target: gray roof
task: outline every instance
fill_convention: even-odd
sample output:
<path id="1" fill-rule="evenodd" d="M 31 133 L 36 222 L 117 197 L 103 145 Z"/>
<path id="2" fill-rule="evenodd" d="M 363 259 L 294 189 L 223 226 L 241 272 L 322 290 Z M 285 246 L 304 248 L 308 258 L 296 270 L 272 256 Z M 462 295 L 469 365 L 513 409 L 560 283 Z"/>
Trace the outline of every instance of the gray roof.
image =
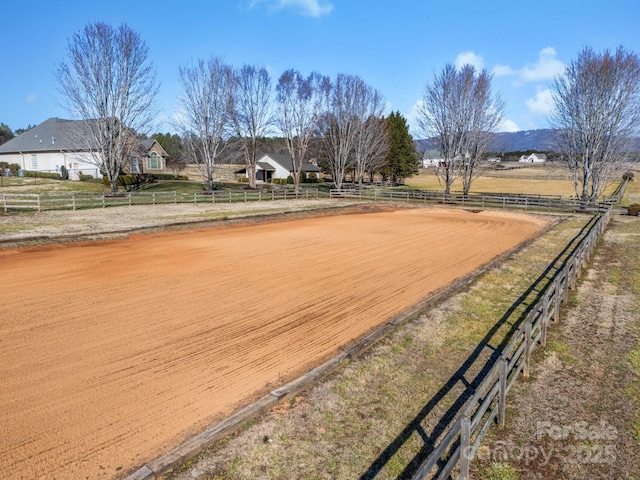
<path id="1" fill-rule="evenodd" d="M 87 150 L 90 136 L 86 134 L 86 124 L 82 121 L 66 120 L 54 117 L 26 131 L 0 146 L 0 153 L 20 153 L 54 151 L 72 151 Z"/>
<path id="2" fill-rule="evenodd" d="M 88 131 L 87 121 L 81 120 L 67 120 L 53 117 L 26 131 L 0 146 L 0 153 L 21 153 L 44 152 L 75 151 L 84 151 L 91 150 L 91 136 Z M 139 140 L 138 150 L 141 155 L 146 154 L 157 141 L 152 138 Z M 168 156 L 161 147 L 163 157 Z"/>
<path id="3" fill-rule="evenodd" d="M 291 156 L 288 154 L 284 154 L 268 153 L 266 155 L 275 161 L 288 171 L 291 172 L 293 171 L 293 164 Z M 320 169 L 315 165 L 309 162 L 303 162 L 301 170 L 305 172 L 320 172 Z"/>
<path id="4" fill-rule="evenodd" d="M 257 162 L 257 165 L 261 167 L 263 170 L 268 171 L 275 171 L 275 168 L 271 165 L 265 162 Z"/>

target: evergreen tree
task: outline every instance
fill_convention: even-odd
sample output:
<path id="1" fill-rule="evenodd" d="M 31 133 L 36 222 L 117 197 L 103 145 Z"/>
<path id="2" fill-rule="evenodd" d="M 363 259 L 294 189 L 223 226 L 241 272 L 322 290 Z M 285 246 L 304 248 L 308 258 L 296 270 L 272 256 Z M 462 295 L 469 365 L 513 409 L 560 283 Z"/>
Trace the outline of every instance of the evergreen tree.
<path id="1" fill-rule="evenodd" d="M 156 133 L 151 136 L 159 143 L 166 152 L 168 156 L 168 161 L 176 161 L 181 160 L 182 154 L 182 141 L 179 135 L 175 134 L 168 133 L 164 134 L 160 133 Z"/>
<path id="2" fill-rule="evenodd" d="M 390 146 L 386 164 L 379 170 L 385 179 L 391 179 L 395 184 L 399 178 L 400 180 L 418 173 L 419 158 L 413 138 L 410 134 L 406 120 L 399 112 L 392 112 L 387 119 L 387 126 L 389 134 L 389 140 Z"/>
<path id="3" fill-rule="evenodd" d="M 14 138 L 14 134 L 13 133 L 9 127 L 3 123 L 0 123 L 0 144 L 2 144 Z"/>

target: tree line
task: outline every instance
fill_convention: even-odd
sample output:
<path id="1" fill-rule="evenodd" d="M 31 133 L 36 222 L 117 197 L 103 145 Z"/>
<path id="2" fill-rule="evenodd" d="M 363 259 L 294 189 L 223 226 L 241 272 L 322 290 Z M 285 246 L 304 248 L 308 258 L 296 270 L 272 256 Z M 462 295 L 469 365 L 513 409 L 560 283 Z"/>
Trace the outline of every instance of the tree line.
<path id="1" fill-rule="evenodd" d="M 274 81 L 265 67 L 246 64 L 237 68 L 212 55 L 178 68 L 182 89 L 173 123 L 180 135 L 159 134 L 158 140 L 172 156 L 181 154 L 196 163 L 209 188 L 213 188 L 214 167 L 226 158 L 241 158 L 246 167 L 250 187 L 256 187 L 256 167 L 267 138 L 278 136 L 292 160 L 292 177 L 298 190 L 303 164 L 313 158 L 322 163 L 339 189 L 348 171 L 358 183 L 375 173 L 394 180 L 416 173 L 418 157 L 405 120 L 399 112 L 384 116 L 385 102 L 380 92 L 355 75 L 338 74 L 334 79 L 314 71 L 306 75 L 289 68 Z M 558 133 L 557 149 L 573 175 L 576 196 L 586 202 L 594 202 L 625 167 L 630 151 L 629 142 L 638 135 L 640 108 L 640 57 L 622 47 L 598 52 L 586 46 L 552 85 L 554 108 L 550 121 Z M 86 120 L 90 143 L 98 148 L 97 162 L 116 189 L 118 175 L 128 158 L 127 132 L 147 132 L 153 117 L 153 101 L 159 90 L 146 42 L 125 24 L 116 29 L 102 22 L 89 25 L 69 39 L 66 58 L 57 65 L 56 74 L 63 97 L 72 116 Z M 435 141 L 439 158 L 434 169 L 447 193 L 456 179 L 462 179 L 464 194 L 469 192 L 474 179 L 481 173 L 487 142 L 503 121 L 505 106 L 501 96 L 492 90 L 492 73 L 467 65 L 457 68 L 449 63 L 426 84 L 417 119 L 422 134 Z"/>
<path id="2" fill-rule="evenodd" d="M 294 69 L 286 70 L 275 83 L 265 67 L 246 64 L 235 68 L 214 55 L 180 67 L 178 73 L 182 91 L 172 123 L 179 137 L 158 136 L 159 142 L 169 145 L 170 155 L 181 154 L 196 164 L 209 189 L 213 189 L 215 167 L 225 158 L 240 158 L 245 165 L 250 187 L 256 188 L 256 169 L 265 137 L 280 135 L 292 160 L 293 187 L 298 191 L 303 165 L 313 157 L 320 159 L 330 174 L 339 189 L 348 171 L 354 172 L 358 182 L 377 171 L 397 179 L 417 172 L 417 151 L 406 151 L 401 163 L 391 171 L 387 163 L 392 128 L 398 128 L 397 121 L 389 121 L 384 115 L 384 100 L 381 94 L 357 76 L 341 74 L 332 79 L 316 72 L 305 75 Z M 152 124 L 154 99 L 158 92 L 155 68 L 150 60 L 147 46 L 137 33 L 124 24 L 116 29 L 105 23 L 94 23 L 69 39 L 66 58 L 55 69 L 61 92 L 69 111 L 74 117 L 85 119 L 88 142 L 98 149 L 96 161 L 109 179 L 113 190 L 117 190 L 117 179 L 130 155 L 131 143 L 126 132 L 145 132 Z M 411 139 L 404 120 L 404 136 Z"/>

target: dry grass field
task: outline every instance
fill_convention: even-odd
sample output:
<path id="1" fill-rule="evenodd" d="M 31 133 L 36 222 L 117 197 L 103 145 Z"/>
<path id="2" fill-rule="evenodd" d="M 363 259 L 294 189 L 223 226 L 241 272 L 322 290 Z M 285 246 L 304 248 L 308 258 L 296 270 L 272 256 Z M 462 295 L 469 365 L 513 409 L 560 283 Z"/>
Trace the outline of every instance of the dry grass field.
<path id="1" fill-rule="evenodd" d="M 309 370 L 378 325 L 442 287 L 472 271 L 537 234 L 548 221 L 543 218 L 503 212 L 474 212 L 444 209 L 406 209 L 265 223 L 159 232 L 106 241 L 0 249 L 0 283 L 5 314 L 0 326 L 0 405 L 3 433 L 0 439 L 0 469 L 6 478 L 118 478 L 171 448 L 242 405 Z"/>
<path id="2" fill-rule="evenodd" d="M 569 173 L 566 168 L 554 164 L 530 165 L 523 166 L 516 163 L 505 164 L 505 167 L 515 169 L 491 169 L 473 181 L 471 191 L 473 193 L 497 193 L 531 195 L 553 195 L 565 197 L 575 196 L 574 186 Z M 427 169 L 420 169 L 420 174 L 405 180 L 405 184 L 411 188 L 440 191 L 444 188 L 439 182 L 432 168 Z M 462 191 L 462 181 L 458 179 L 452 184 L 452 191 Z M 610 186 L 606 193 L 612 193 L 617 185 L 617 183 Z"/>

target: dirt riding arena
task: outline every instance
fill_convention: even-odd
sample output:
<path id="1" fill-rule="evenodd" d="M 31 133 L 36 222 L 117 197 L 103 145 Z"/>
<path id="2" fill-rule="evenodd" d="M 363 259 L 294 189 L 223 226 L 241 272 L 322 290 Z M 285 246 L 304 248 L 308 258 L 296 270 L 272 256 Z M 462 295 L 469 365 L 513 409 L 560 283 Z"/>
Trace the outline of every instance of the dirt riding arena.
<path id="1" fill-rule="evenodd" d="M 100 242 L 86 242 L 0 250 L 1 321 L 0 326 L 0 469 L 2 478 L 120 478 L 226 416 L 244 404 L 309 370 L 337 353 L 339 349 L 396 314 L 538 233 L 546 225 L 542 218 L 499 212 L 472 212 L 444 209 L 408 209 L 365 214 L 309 217 L 301 220 L 159 232 Z"/>

